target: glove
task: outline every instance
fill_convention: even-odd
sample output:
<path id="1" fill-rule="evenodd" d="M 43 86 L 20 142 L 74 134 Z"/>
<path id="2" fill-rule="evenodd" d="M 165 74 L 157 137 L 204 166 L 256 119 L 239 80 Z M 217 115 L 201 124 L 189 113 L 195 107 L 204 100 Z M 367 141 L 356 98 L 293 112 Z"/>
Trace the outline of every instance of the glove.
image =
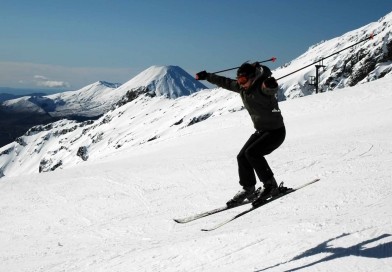
<path id="1" fill-rule="evenodd" d="M 274 95 L 278 92 L 278 84 L 275 78 L 274 77 L 271 77 L 266 79 L 263 81 L 261 89 L 263 94 L 271 96 Z"/>
<path id="2" fill-rule="evenodd" d="M 266 88 L 273 89 L 277 88 L 278 86 L 278 84 L 275 78 L 274 77 L 270 77 L 270 78 L 265 79 L 263 83 L 263 84 Z"/>
<path id="3" fill-rule="evenodd" d="M 196 74 L 196 80 L 206 80 L 208 75 L 208 74 L 205 70 L 203 71 L 202 71 Z"/>

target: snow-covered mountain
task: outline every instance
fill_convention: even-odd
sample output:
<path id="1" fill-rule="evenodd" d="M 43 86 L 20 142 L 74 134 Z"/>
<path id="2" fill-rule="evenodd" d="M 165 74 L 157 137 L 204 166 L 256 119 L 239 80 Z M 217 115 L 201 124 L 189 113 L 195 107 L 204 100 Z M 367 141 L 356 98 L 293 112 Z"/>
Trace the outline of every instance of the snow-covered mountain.
<path id="1" fill-rule="evenodd" d="M 99 116 L 109 111 L 117 103 L 128 96 L 136 97 L 142 93 L 147 93 L 151 96 L 164 96 L 168 98 L 176 98 L 182 96 L 191 94 L 199 90 L 207 88 L 178 66 L 152 66 L 139 74 L 124 84 L 114 83 L 99 81 L 75 91 L 71 91 L 45 96 L 39 96 L 26 97 L 5 101 L 2 105 L 3 109 L 15 112 L 27 112 L 31 111 L 38 112 L 47 113 L 54 117 L 68 117 L 73 116 L 94 117 Z"/>
<path id="2" fill-rule="evenodd" d="M 334 90 L 367 82 L 380 78 L 392 73 L 392 12 L 377 21 L 330 40 L 324 41 L 310 47 L 307 52 L 292 61 L 273 71 L 274 77 L 279 78 L 310 64 L 317 62 L 316 64 L 326 66 L 319 70 L 319 90 L 324 92 Z M 315 92 L 315 87 L 310 84 L 312 83 L 311 76 L 316 76 L 316 70 L 315 65 L 311 65 L 310 67 L 279 80 L 281 91 L 278 99 L 282 100 L 299 97 L 311 94 Z M 365 39 L 370 37 L 372 34 L 374 37 L 352 47 L 328 58 L 321 62 L 317 61 Z"/>
<path id="3" fill-rule="evenodd" d="M 121 84 L 117 83 L 111 83 L 103 81 L 99 81 L 82 88 L 76 91 L 64 92 L 40 98 L 36 98 L 36 104 L 40 105 L 52 116 L 56 117 L 77 116 L 92 117 L 99 116 L 110 110 L 114 102 L 110 97 Z"/>
<path id="4" fill-rule="evenodd" d="M 110 109 L 114 102 L 106 97 L 106 94 L 110 93 L 116 89 L 120 84 L 115 84 L 102 81 L 99 81 L 75 91 L 71 91 L 45 96 L 27 96 L 16 99 L 9 100 L 2 103 L 3 109 L 14 112 L 25 112 L 38 111 L 44 113 L 48 113 L 54 117 L 81 116 L 90 117 L 102 115 L 102 114 Z"/>
<path id="5" fill-rule="evenodd" d="M 130 80 L 121 86 L 117 91 L 122 93 L 144 87 L 148 89 L 149 95 L 156 96 L 164 96 L 170 98 L 176 98 L 189 95 L 201 89 L 207 89 L 207 87 L 195 79 L 180 67 L 171 65 L 172 66 L 153 66 L 147 69 Z"/>

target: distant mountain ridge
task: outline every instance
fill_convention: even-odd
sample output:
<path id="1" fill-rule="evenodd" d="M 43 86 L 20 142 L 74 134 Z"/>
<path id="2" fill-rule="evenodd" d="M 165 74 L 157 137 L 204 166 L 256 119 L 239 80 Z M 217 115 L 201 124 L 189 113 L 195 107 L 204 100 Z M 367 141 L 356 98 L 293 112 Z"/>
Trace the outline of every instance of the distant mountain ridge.
<path id="1" fill-rule="evenodd" d="M 70 90 L 52 88 L 48 89 L 44 88 L 22 88 L 4 87 L 0 87 L 0 96 L 3 94 L 7 94 L 15 96 L 14 98 L 25 96 L 28 96 L 32 94 L 36 94 L 49 95 L 61 92 L 68 91 Z"/>
<path id="2" fill-rule="evenodd" d="M 18 95 L 7 93 L 0 93 L 0 103 L 4 102 L 5 101 L 19 98 L 25 96 L 44 96 L 48 94 L 44 93 L 31 93 L 23 95 Z"/>

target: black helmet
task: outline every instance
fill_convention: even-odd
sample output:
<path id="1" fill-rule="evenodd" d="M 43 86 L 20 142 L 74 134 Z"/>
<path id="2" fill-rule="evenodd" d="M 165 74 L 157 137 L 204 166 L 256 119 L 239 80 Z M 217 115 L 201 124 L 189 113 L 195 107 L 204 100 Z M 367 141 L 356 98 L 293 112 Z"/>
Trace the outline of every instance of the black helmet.
<path id="1" fill-rule="evenodd" d="M 251 78 L 255 77 L 256 73 L 256 67 L 253 65 L 249 63 L 245 63 L 241 65 L 237 71 L 237 77 L 241 76 L 245 76 L 246 77 Z"/>

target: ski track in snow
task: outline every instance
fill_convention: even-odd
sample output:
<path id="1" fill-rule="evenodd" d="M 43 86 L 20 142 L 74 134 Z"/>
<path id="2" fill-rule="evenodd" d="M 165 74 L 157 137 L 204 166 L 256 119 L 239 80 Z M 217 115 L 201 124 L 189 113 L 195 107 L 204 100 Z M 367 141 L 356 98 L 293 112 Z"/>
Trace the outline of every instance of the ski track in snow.
<path id="1" fill-rule="evenodd" d="M 96 162 L 89 162 L 67 169 L 48 173 L 0 179 L 0 271 L 214 271 L 389 271 L 392 266 L 392 244 L 391 211 L 392 195 L 391 176 L 392 146 L 390 139 L 392 133 L 391 78 L 385 78 L 368 84 L 280 103 L 288 131 L 285 143 L 268 158 L 278 179 L 290 187 L 298 186 L 318 176 L 320 181 L 257 210 L 215 231 L 204 233 L 199 229 L 217 223 L 245 209 L 241 207 L 186 224 L 176 224 L 171 218 L 188 215 L 220 206 L 239 189 L 237 182 L 236 155 L 253 130 L 244 111 L 214 117 L 184 129 L 181 133 L 138 146 L 130 146 Z"/>

